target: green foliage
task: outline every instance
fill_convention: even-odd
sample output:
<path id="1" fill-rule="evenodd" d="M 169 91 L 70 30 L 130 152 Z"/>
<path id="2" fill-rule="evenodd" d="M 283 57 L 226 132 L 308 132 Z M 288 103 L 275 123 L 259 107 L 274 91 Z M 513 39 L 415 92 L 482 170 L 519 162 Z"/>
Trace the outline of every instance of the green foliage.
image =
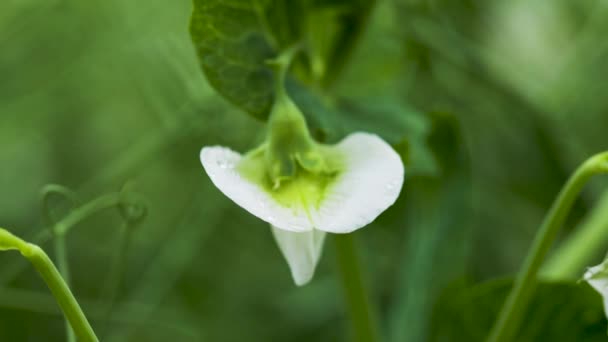
<path id="1" fill-rule="evenodd" d="M 146 200 L 149 215 L 123 240 L 124 218 L 120 210 L 107 210 L 78 224 L 66 235 L 73 290 L 103 341 L 347 341 L 342 297 L 335 279 L 334 250 L 328 244 L 313 283 L 296 290 L 267 226 L 227 200 L 207 179 L 197 158 L 202 145 L 225 145 L 244 153 L 259 143 L 265 126 L 240 112 L 232 103 L 256 104 L 245 110 L 263 119 L 272 96 L 265 60 L 293 41 L 304 41 L 304 50 L 291 71 L 288 90 L 306 116 L 315 138 L 334 143 L 350 132 L 360 130 L 376 133 L 391 142 L 407 163 L 405 187 L 397 203 L 357 236 L 383 332 L 397 342 L 404 336 L 422 342 L 435 335 L 435 323 L 429 324 L 433 304 L 451 281 L 468 273 L 480 281 L 516 272 L 544 214 L 569 173 L 586 157 L 608 146 L 605 86 L 608 10 L 600 1 L 380 1 L 369 11 L 372 1 L 283 1 L 298 18 L 289 20 L 290 30 L 284 30 L 274 1 L 259 1 L 268 14 L 270 38 L 248 11 L 240 18 L 208 19 L 229 37 L 250 37 L 219 42 L 211 34 L 202 39 L 211 65 L 225 71 L 228 80 L 216 81 L 201 74 L 200 46 L 186 31 L 193 7 L 190 0 L 133 2 L 120 0 L 89 2 L 70 0 L 0 1 L 0 190 L 0 222 L 29 241 L 49 229 L 41 220 L 39 191 L 48 183 L 58 183 L 75 190 L 81 203 L 120 189 L 130 179 Z M 60 311 L 39 278 L 12 252 L 0 254 L 0 340 L 66 341 Z M 561 285 L 540 316 L 544 328 L 554 318 L 562 335 L 552 334 L 553 341 L 573 341 L 560 315 L 570 315 L 569 307 L 579 314 L 570 318 L 579 333 L 585 312 L 565 295 L 574 285 Z M 586 189 L 560 239 L 568 239 L 580 220 L 591 213 L 605 184 L 597 181 Z M 590 339 L 606 332 L 597 308 L 602 299 L 578 285 L 574 299 L 590 305 Z M 492 310 L 479 318 L 485 334 L 501 300 L 492 299 Z M 123 283 L 116 285 L 111 275 L 112 260 L 122 260 Z M 455 308 L 466 296 L 448 299 L 449 318 L 463 323 Z M 587 265 L 599 264 L 606 250 L 590 250 Z M 440 332 L 472 335 L 442 320 Z M 217 84 L 232 88 L 256 87 L 230 97 Z M 53 217 L 65 217 L 70 209 L 53 202 Z M 248 81 L 237 67 L 243 64 L 256 76 Z M 197 12 L 202 3 L 249 4 L 250 2 L 197 1 Z M 40 245 L 54 255 L 52 244 Z M 231 10 L 217 4 L 215 12 Z M 125 243 L 129 251 L 120 257 Z"/>
<path id="2" fill-rule="evenodd" d="M 606 341 L 606 320 L 601 300 L 598 294 L 585 284 L 561 283 L 543 283 L 537 286 L 530 305 L 522 320 L 524 322 L 516 340 L 521 342 L 544 341 Z M 513 282 L 505 279 L 471 286 L 464 286 L 460 284 L 454 284 L 446 289 L 435 305 L 434 310 L 430 341 L 442 342 L 457 341 L 483 341 L 488 334 Z"/>
<path id="3" fill-rule="evenodd" d="M 275 55 L 276 51 L 272 45 L 274 38 L 274 32 L 269 25 L 267 16 L 268 6 L 274 1 L 256 1 L 196 0 L 194 4 L 194 11 L 191 19 L 190 32 L 203 70 L 212 86 L 230 101 L 256 117 L 266 117 L 272 101 L 273 75 L 266 62 Z"/>
<path id="4" fill-rule="evenodd" d="M 306 58 L 297 61 L 296 72 L 298 80 L 308 84 L 327 85 L 327 79 L 333 79 L 346 64 L 348 58 L 365 26 L 365 22 L 370 13 L 373 2 L 362 1 L 264 0 L 195 0 L 193 13 L 190 23 L 190 34 L 199 58 L 200 64 L 212 86 L 224 97 L 247 112 L 261 119 L 266 118 L 273 98 L 272 87 L 272 74 L 267 65 L 267 61 L 289 46 L 300 44 L 304 49 Z"/>
<path id="5" fill-rule="evenodd" d="M 363 130 L 377 133 L 392 143 L 399 143 L 405 138 L 415 150 L 415 159 L 428 159 L 428 153 L 421 141 L 426 137 L 426 118 L 390 93 L 381 98 L 372 99 L 332 95 L 329 91 L 321 89 L 324 77 L 334 77 L 349 62 L 351 46 L 361 33 L 369 12 L 370 3 L 346 2 L 284 1 L 280 0 L 254 1 L 196 0 L 190 26 L 191 37 L 199 57 L 200 65 L 211 85 L 224 97 L 247 112 L 258 118 L 266 119 L 273 99 L 274 76 L 268 62 L 282 50 L 294 44 L 302 44 L 304 52 L 303 58 L 296 60 L 289 88 L 289 92 L 307 117 L 313 134 L 321 141 L 335 142 L 349 133 Z M 358 82 L 366 82 L 368 78 L 362 79 Z"/>
<path id="6" fill-rule="evenodd" d="M 410 175 L 404 188 L 404 196 L 403 218 L 408 230 L 405 243 L 397 259 L 400 263 L 397 289 L 388 319 L 390 341 L 428 341 L 429 325 L 434 299 L 445 287 L 466 272 L 467 260 L 470 254 L 470 243 L 472 232 L 469 228 L 472 217 L 472 193 L 469 151 L 463 139 L 461 128 L 455 117 L 446 113 L 433 113 L 428 143 L 436 159 L 436 171 L 431 174 L 416 174 Z"/>

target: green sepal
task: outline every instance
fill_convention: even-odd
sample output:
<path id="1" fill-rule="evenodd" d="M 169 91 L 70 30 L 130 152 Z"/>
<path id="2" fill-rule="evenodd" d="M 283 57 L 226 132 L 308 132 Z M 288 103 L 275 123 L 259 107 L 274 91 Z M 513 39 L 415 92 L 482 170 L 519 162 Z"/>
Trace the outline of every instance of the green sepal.
<path id="1" fill-rule="evenodd" d="M 299 50 L 299 46 L 294 46 L 285 51 L 275 59 L 268 62 L 275 69 L 275 99 L 269 119 L 268 126 L 267 146 L 265 155 L 267 171 L 274 189 L 280 187 L 282 182 L 293 179 L 302 171 L 310 172 L 312 175 L 332 173 L 324 159 L 321 146 L 315 142 L 309 131 L 304 115 L 289 96 L 285 88 L 285 76 L 291 62 Z"/>
<path id="2" fill-rule="evenodd" d="M 318 207 L 327 194 L 335 180 L 339 177 L 343 168 L 343 157 L 331 147 L 318 144 L 316 151 L 323 162 L 304 158 L 305 162 L 316 166 L 323 165 L 323 172 L 312 172 L 303 167 L 297 155 L 292 160 L 296 169 L 294 175 L 284 175 L 277 178 L 272 178 L 267 162 L 268 144 L 263 144 L 245 155 L 237 166 L 236 170 L 241 176 L 259 187 L 275 199 L 279 203 L 287 207 L 300 207 L 306 210 L 311 207 Z"/>

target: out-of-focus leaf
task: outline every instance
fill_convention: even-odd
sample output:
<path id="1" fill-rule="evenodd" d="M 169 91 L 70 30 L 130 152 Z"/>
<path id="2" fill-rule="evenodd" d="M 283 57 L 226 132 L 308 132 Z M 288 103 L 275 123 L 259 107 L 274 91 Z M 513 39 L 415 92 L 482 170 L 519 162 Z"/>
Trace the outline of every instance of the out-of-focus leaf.
<path id="1" fill-rule="evenodd" d="M 574 342 L 578 341 L 593 342 L 606 341 L 606 324 L 601 297 L 585 284 L 560 283 L 541 283 L 537 287 L 534 295 L 522 320 L 521 330 L 514 341 L 522 342 L 555 341 Z M 470 287 L 455 285 L 451 288 L 446 289 L 434 308 L 430 342 L 483 341 L 487 336 L 512 285 L 513 281 L 504 279 L 491 281 Z"/>
<path id="2" fill-rule="evenodd" d="M 363 131 L 377 134 L 394 146 L 401 155 L 409 173 L 431 173 L 436 172 L 436 166 L 433 159 L 432 152 L 428 149 L 426 141 L 430 128 L 428 117 L 394 96 L 389 95 L 370 98 L 346 99 L 328 99 L 317 95 L 295 84 L 290 84 L 290 93 L 306 117 L 313 136 L 321 142 L 335 143 L 348 134 L 358 131 Z"/>
<path id="3" fill-rule="evenodd" d="M 439 293 L 448 284 L 465 272 L 470 249 L 472 205 L 472 190 L 468 150 L 464 143 L 458 123 L 453 116 L 442 113 L 431 113 L 433 119 L 428 141 L 436 159 L 437 169 L 434 174 L 417 174 L 408 179 L 404 188 L 405 204 L 404 223 L 408 229 L 406 242 L 402 249 L 398 279 L 388 321 L 390 329 L 389 334 L 391 341 L 426 341 L 432 305 Z"/>

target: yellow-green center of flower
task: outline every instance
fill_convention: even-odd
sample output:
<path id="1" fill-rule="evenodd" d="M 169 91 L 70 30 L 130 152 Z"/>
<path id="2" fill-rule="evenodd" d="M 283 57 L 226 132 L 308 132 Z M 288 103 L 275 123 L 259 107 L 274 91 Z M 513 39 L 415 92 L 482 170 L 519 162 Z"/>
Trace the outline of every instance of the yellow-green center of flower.
<path id="1" fill-rule="evenodd" d="M 238 172 L 248 180 L 262 187 L 265 191 L 273 196 L 277 202 L 286 207 L 310 208 L 319 206 L 334 181 L 339 175 L 343 167 L 343 157 L 331 147 L 315 142 L 310 135 L 304 117 L 298 108 L 284 92 L 279 92 L 269 119 L 267 140 L 260 147 L 247 154 L 237 167 Z"/>
<path id="2" fill-rule="evenodd" d="M 319 208 L 323 200 L 330 191 L 332 185 L 340 174 L 339 169 L 339 158 L 334 158 L 336 171 L 332 173 L 313 173 L 301 167 L 296 163 L 295 174 L 289 177 L 284 177 L 278 186 L 274 183 L 265 167 L 265 159 L 266 145 L 259 148 L 246 155 L 237 167 L 237 171 L 247 180 L 259 186 L 266 192 L 272 196 L 278 203 L 284 207 L 296 209 L 304 209 L 307 213 L 310 208 Z"/>

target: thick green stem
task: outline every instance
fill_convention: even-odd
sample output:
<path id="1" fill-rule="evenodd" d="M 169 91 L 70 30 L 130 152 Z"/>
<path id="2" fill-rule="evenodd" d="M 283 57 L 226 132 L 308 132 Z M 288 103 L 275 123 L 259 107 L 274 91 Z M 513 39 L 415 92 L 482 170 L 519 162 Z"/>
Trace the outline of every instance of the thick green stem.
<path id="1" fill-rule="evenodd" d="M 367 295 L 363 281 L 360 267 L 352 234 L 339 234 L 334 236 L 335 243 L 338 262 L 343 288 L 351 318 L 356 341 L 361 342 L 371 342 L 378 341 L 371 308 Z"/>
<path id="2" fill-rule="evenodd" d="M 54 221 L 50 204 L 50 200 L 52 196 L 60 196 L 70 201 L 73 207 L 76 202 L 76 196 L 74 192 L 63 186 L 55 184 L 50 184 L 43 187 L 41 192 L 42 198 L 43 215 L 46 217 L 52 233 L 54 230 Z M 67 253 L 67 249 L 64 236 L 55 236 L 54 243 L 55 256 L 59 271 L 67 285 L 70 286 L 70 279 L 68 258 Z M 76 342 L 76 337 L 70 325 L 69 321 L 65 320 L 65 329 L 68 342 Z"/>
<path id="3" fill-rule="evenodd" d="M 67 285 L 63 280 L 59 272 L 44 251 L 35 245 L 30 245 L 30 253 L 23 255 L 29 259 L 42 277 L 53 294 L 76 335 L 80 341 L 89 341 L 94 342 L 98 340 L 92 328 L 75 298 Z"/>
<path id="4" fill-rule="evenodd" d="M 580 226 L 549 258 L 541 269 L 540 274 L 542 279 L 555 280 L 574 280 L 579 279 L 584 272 L 586 267 L 601 260 L 593 260 L 605 252 L 606 246 L 608 243 L 608 193 L 605 193 L 600 202 L 590 215 Z"/>
<path id="5" fill-rule="evenodd" d="M 59 272 L 46 253 L 38 246 L 24 241 L 4 229 L 0 229 L 0 250 L 17 250 L 27 259 L 31 262 L 43 279 L 52 293 L 79 340 L 86 342 L 97 342 L 98 340 L 92 328 L 75 298 Z"/>
<path id="6" fill-rule="evenodd" d="M 603 173 L 608 173 L 608 151 L 592 157 L 582 164 L 570 178 L 559 194 L 545 218 L 521 269 L 517 276 L 514 286 L 509 294 L 496 322 L 487 340 L 493 342 L 513 341 L 519 327 L 522 316 L 535 287 L 537 273 L 545 257 L 573 204 L 583 187 L 592 176 Z"/>
<path id="7" fill-rule="evenodd" d="M 67 253 L 67 249 L 65 241 L 65 236 L 59 235 L 61 236 L 55 236 L 54 243 L 56 258 L 59 271 L 63 278 L 68 287 L 70 283 L 70 278 L 69 263 Z M 67 339 L 68 342 L 76 342 L 76 337 L 74 332 L 68 320 L 65 327 Z"/>

